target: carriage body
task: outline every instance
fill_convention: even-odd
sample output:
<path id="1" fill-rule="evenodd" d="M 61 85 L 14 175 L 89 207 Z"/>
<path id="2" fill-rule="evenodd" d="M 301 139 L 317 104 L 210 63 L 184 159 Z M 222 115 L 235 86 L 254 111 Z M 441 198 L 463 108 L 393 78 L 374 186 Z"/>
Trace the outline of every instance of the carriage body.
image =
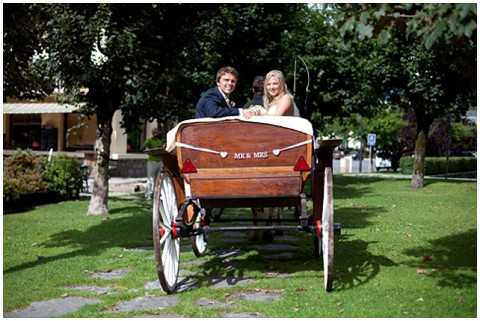
<path id="1" fill-rule="evenodd" d="M 306 182 L 311 173 L 312 163 L 312 148 L 313 142 L 312 135 L 292 129 L 266 123 L 248 122 L 232 119 L 220 122 L 192 123 L 180 126 L 176 135 L 176 142 L 181 143 L 176 146 L 177 162 L 184 179 L 189 186 L 191 198 L 200 200 L 202 207 L 208 208 L 215 207 L 235 207 L 256 206 L 261 203 L 263 207 L 298 203 L 299 196 L 303 191 Z M 188 166 L 195 168 L 195 172 L 189 172 Z M 281 149 L 297 145 L 287 150 Z M 303 167 L 296 166 L 300 162 Z"/>
<path id="2" fill-rule="evenodd" d="M 202 119 L 182 122 L 167 135 L 167 152 L 151 149 L 150 154 L 162 155 L 163 169 L 157 178 L 155 185 L 153 233 L 158 275 L 163 289 L 170 294 L 175 290 L 179 256 L 179 237 L 191 236 L 194 253 L 201 256 L 206 250 L 206 234 L 215 229 L 210 226 L 211 220 L 208 216 L 208 209 L 239 207 L 253 208 L 258 207 L 294 207 L 297 226 L 277 226 L 273 228 L 304 230 L 313 234 L 316 256 L 323 256 L 325 269 L 329 269 L 325 279 L 325 289 L 332 290 L 333 252 L 333 209 L 332 186 L 332 150 L 341 141 L 337 140 L 325 142 L 315 149 L 312 125 L 307 120 L 296 117 L 256 117 L 252 120 L 247 121 L 238 117 L 226 117 L 222 119 Z M 305 186 L 311 178 L 312 184 L 313 210 L 308 214 Z M 232 229 L 254 229 L 251 225 L 242 227 L 228 227 Z"/>

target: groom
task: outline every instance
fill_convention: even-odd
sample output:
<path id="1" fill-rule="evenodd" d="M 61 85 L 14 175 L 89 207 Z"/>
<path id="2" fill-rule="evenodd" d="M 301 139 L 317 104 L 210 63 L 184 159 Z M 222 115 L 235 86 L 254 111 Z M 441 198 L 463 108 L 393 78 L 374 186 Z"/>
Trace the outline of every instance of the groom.
<path id="1" fill-rule="evenodd" d="M 227 66 L 219 69 L 216 75 L 216 86 L 209 89 L 202 94 L 196 106 L 196 118 L 212 117 L 216 118 L 228 116 L 242 116 L 248 119 L 249 118 L 254 115 L 252 112 L 244 110 L 240 108 L 235 108 L 233 101 L 230 100 L 229 96 L 235 89 L 238 78 L 238 72 L 232 67 Z"/>

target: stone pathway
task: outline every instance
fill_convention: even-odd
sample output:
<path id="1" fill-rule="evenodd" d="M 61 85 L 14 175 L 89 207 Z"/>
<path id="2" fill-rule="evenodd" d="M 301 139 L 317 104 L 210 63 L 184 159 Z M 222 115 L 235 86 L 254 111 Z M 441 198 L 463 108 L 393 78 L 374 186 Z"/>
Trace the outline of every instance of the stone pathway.
<path id="1" fill-rule="evenodd" d="M 232 307 L 232 304 L 230 303 L 225 303 L 219 302 L 215 300 L 210 299 L 203 297 L 196 301 L 196 305 L 200 307 L 207 308 L 216 308 L 216 309 Z"/>
<path id="2" fill-rule="evenodd" d="M 208 281 L 212 288 L 217 289 L 223 289 L 228 288 L 234 286 L 238 286 L 249 285 L 255 283 L 254 279 L 243 278 L 233 277 L 210 277 Z"/>
<path id="3" fill-rule="evenodd" d="M 133 318 L 183 318 L 183 316 L 175 314 L 159 314 L 157 315 L 144 315 L 136 316 Z"/>
<path id="4" fill-rule="evenodd" d="M 235 293 L 228 297 L 230 299 L 238 299 L 252 301 L 262 302 L 266 303 L 270 303 L 278 300 L 281 299 L 281 292 L 279 291 L 261 290 L 257 291 L 250 291 Z"/>
<path id="5" fill-rule="evenodd" d="M 261 251 L 297 251 L 298 247 L 293 245 L 282 243 L 270 243 L 266 244 L 260 244 L 252 246 L 250 247 Z"/>
<path id="6" fill-rule="evenodd" d="M 98 294 L 105 294 L 109 293 L 112 289 L 113 288 L 107 287 L 92 286 L 84 285 L 79 285 L 77 286 L 69 286 L 64 288 L 67 289 L 80 291 L 91 292 Z"/>
<path id="7" fill-rule="evenodd" d="M 257 312 L 241 312 L 239 313 L 224 313 L 220 314 L 220 317 L 223 318 L 261 318 L 265 317 L 261 314 Z"/>
<path id="8" fill-rule="evenodd" d="M 285 252 L 281 253 L 278 253 L 266 255 L 263 256 L 264 259 L 269 260 L 287 260 L 294 259 L 299 256 L 298 255 L 298 254 L 291 252 Z"/>
<path id="9" fill-rule="evenodd" d="M 107 280 L 118 279 L 122 278 L 127 275 L 130 271 L 130 269 L 116 269 L 118 270 L 113 270 L 102 272 L 104 271 L 90 272 L 89 272 L 91 276 L 95 278 Z"/>
<path id="10" fill-rule="evenodd" d="M 97 304 L 102 302 L 96 299 L 85 298 L 79 297 L 64 297 L 66 298 L 51 299 L 51 300 L 36 302 L 33 303 L 25 309 L 12 312 L 4 313 L 4 317 L 11 318 L 40 318 L 59 317 L 65 315 L 65 314 L 74 312 L 86 305 L 93 304 Z"/>
<path id="11" fill-rule="evenodd" d="M 145 246 L 134 247 L 130 248 L 126 248 L 122 249 L 125 251 L 132 252 L 153 252 L 153 246 L 149 246 L 145 245 Z"/>
<path id="12" fill-rule="evenodd" d="M 200 283 L 205 287 L 209 287 L 213 290 L 253 285 L 257 281 L 253 278 L 218 275 L 204 275 L 205 272 L 194 272 L 184 268 L 202 266 L 212 260 L 220 260 L 220 274 L 227 272 L 234 272 L 241 256 L 247 253 L 251 248 L 262 252 L 262 258 L 268 260 L 285 260 L 294 259 L 297 255 L 298 247 L 284 242 L 299 241 L 297 237 L 289 235 L 276 236 L 274 243 L 258 244 L 247 244 L 243 250 L 236 247 L 209 250 L 208 255 L 204 257 L 182 262 L 178 283 L 177 293 L 198 289 Z M 223 310 L 227 309 L 227 311 L 219 311 L 219 317 L 238 318 L 255 318 L 264 316 L 256 312 L 227 312 L 229 308 L 235 307 L 235 301 L 243 300 L 266 303 L 271 303 L 281 299 L 282 295 L 282 290 L 255 289 L 249 289 L 231 294 L 225 297 L 226 303 L 205 297 L 198 299 L 195 303 L 197 307 Z M 102 303 L 97 299 L 66 295 L 66 297 L 33 303 L 25 309 L 6 313 L 4 317 L 59 317 L 77 311 L 86 305 Z M 148 294 L 147 290 L 161 290 L 160 281 L 156 280 L 145 282 L 143 288 L 125 290 L 131 293 L 147 294 L 131 300 L 119 302 L 110 310 L 114 312 L 139 312 L 154 313 L 162 309 L 176 306 L 179 302 L 179 298 L 174 295 L 153 296 Z M 104 271 L 86 271 L 92 278 L 104 280 L 117 280 L 125 277 L 132 269 L 126 268 Z M 64 288 L 71 291 L 88 292 L 99 295 L 116 294 L 111 286 L 81 285 L 73 285 Z M 247 234 L 239 232 L 233 232 L 228 238 L 224 237 L 224 242 L 228 240 L 245 244 Z M 138 318 L 174 318 L 183 316 L 172 314 L 159 314 L 138 314 Z M 280 278 L 289 277 L 293 274 L 271 271 L 264 274 L 266 278 Z M 150 245 L 128 248 L 124 248 L 124 251 L 154 251 Z M 183 249 L 191 252 L 191 245 L 181 244 Z"/>
<path id="13" fill-rule="evenodd" d="M 178 297 L 174 296 L 164 296 L 160 297 L 148 296 L 139 297 L 132 300 L 121 302 L 115 306 L 114 305 L 113 311 L 120 312 L 138 311 L 155 310 L 175 306 L 179 301 Z"/>

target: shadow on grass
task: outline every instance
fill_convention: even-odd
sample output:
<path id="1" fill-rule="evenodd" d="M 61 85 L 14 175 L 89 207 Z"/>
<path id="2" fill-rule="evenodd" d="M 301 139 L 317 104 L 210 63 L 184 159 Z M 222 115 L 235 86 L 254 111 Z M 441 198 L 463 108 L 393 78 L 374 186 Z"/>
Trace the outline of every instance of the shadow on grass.
<path id="1" fill-rule="evenodd" d="M 418 269 L 425 275 L 438 280 L 438 285 L 442 287 L 463 288 L 475 287 L 476 281 L 476 277 L 466 274 L 465 270 L 476 271 L 477 261 L 477 233 L 476 229 L 471 229 L 462 233 L 455 234 L 429 241 L 430 245 L 426 246 L 411 248 L 404 251 L 405 254 L 413 257 L 412 260 L 402 263 Z"/>
<path id="2" fill-rule="evenodd" d="M 335 210 L 335 222 L 340 223 L 343 228 L 363 228 L 368 226 L 372 224 L 369 220 L 387 211 L 382 207 L 342 207 Z"/>
<path id="3" fill-rule="evenodd" d="M 117 247 L 131 248 L 151 244 L 151 202 L 145 201 L 142 197 L 129 199 L 126 206 L 115 207 L 111 209 L 109 218 L 84 230 L 72 229 L 51 235 L 49 240 L 39 245 L 47 248 L 68 247 L 75 249 L 70 252 L 41 258 L 8 269 L 3 273 L 11 273 L 54 261 L 72 258 L 79 256 L 95 256 L 110 248 Z M 269 259 L 265 257 L 271 252 L 262 250 L 249 252 L 248 257 L 239 257 L 235 255 L 228 260 L 235 265 L 233 269 L 226 264 L 224 257 L 211 257 L 199 266 L 203 272 L 203 276 L 195 277 L 197 282 L 205 282 L 208 278 L 221 277 L 229 278 L 233 282 L 241 279 L 251 271 L 267 272 L 290 273 L 305 271 L 323 271 L 322 259 L 314 259 L 312 237 L 309 235 L 309 242 L 301 244 L 293 259 Z M 369 243 L 358 240 L 352 240 L 350 234 L 339 237 L 336 246 L 336 261 L 335 266 L 336 276 L 334 287 L 338 290 L 354 287 L 370 281 L 379 273 L 381 267 L 395 265 L 386 257 L 372 255 L 368 250 Z M 336 221 L 342 223 L 345 227 L 356 228 L 366 227 L 370 224 L 369 219 L 380 214 L 383 208 L 341 208 L 336 211 Z M 370 192 L 367 184 L 380 179 L 363 179 L 359 180 L 353 177 L 341 177 L 336 179 L 336 193 L 348 198 L 359 197 Z M 110 201 L 126 201 L 121 197 L 111 197 Z M 221 244 L 222 249 L 231 246 Z M 249 215 L 250 209 L 244 209 Z M 239 248 L 246 248 L 241 243 Z"/>
<path id="4" fill-rule="evenodd" d="M 210 254 L 204 258 L 199 259 L 200 264 L 194 264 L 201 270 L 200 274 L 188 276 L 182 280 L 180 285 L 195 284 L 199 286 L 210 286 L 220 282 L 226 282 L 233 285 L 242 280 L 253 272 L 264 274 L 264 278 L 269 278 L 273 275 L 280 274 L 292 274 L 293 278 L 298 277 L 293 273 L 302 272 L 318 272 L 318 277 L 323 278 L 322 273 L 323 267 L 322 258 L 314 258 L 313 236 L 298 233 L 299 240 L 287 242 L 299 246 L 293 253 L 286 249 L 271 253 L 267 247 L 271 244 L 246 241 L 234 246 L 215 240 L 214 244 L 210 244 Z M 334 291 L 340 291 L 363 285 L 373 280 L 383 267 L 397 266 L 397 264 L 385 256 L 374 255 L 367 249 L 372 242 L 366 242 L 356 238 L 351 234 L 336 236 L 335 244 L 334 281 Z M 343 211 L 343 215 L 352 215 L 350 222 L 353 227 L 363 227 L 370 224 L 368 218 L 382 212 L 382 207 L 373 209 L 368 209 L 360 220 L 356 215 L 358 211 L 354 208 L 351 213 Z M 220 233 L 225 240 L 229 237 L 229 233 Z M 291 257 L 282 258 L 282 254 L 291 254 Z M 278 258 L 271 259 L 272 254 L 279 254 Z M 274 244 L 285 243 L 282 241 L 275 241 Z M 189 265 L 188 261 L 181 264 Z M 226 212 L 231 215 L 230 211 Z"/>
<path id="5" fill-rule="evenodd" d="M 39 247 L 52 248 L 68 247 L 76 249 L 70 252 L 61 254 L 43 257 L 39 257 L 35 260 L 4 270 L 4 273 L 10 273 L 38 266 L 54 261 L 72 258 L 79 256 L 95 256 L 100 254 L 107 249 L 117 247 L 129 248 L 132 247 L 138 247 L 152 244 L 151 237 L 152 226 L 151 215 L 151 209 L 140 201 L 132 203 L 138 205 L 130 206 L 132 202 L 128 202 L 129 206 L 113 208 L 109 216 L 101 222 L 90 227 L 85 230 L 71 229 L 50 235 L 49 240 L 45 242 L 38 244 Z M 119 214 L 128 214 L 132 214 L 127 216 L 119 216 Z"/>
<path id="6" fill-rule="evenodd" d="M 440 179 L 428 179 L 428 178 L 424 180 L 424 187 L 431 186 L 437 184 L 443 183 L 444 184 L 446 183 L 454 185 L 469 185 L 476 186 L 476 181 L 463 181 L 451 179 L 447 180 L 443 179 L 439 180 Z"/>
<path id="7" fill-rule="evenodd" d="M 380 271 L 382 267 L 387 267 L 399 265 L 387 257 L 382 255 L 373 255 L 368 250 L 368 246 L 378 242 L 368 242 L 358 239 L 351 239 L 352 235 L 341 235 L 336 245 L 335 252 L 335 286 L 337 290 L 350 289 L 367 283 L 373 279 Z"/>
<path id="8" fill-rule="evenodd" d="M 356 177 L 350 177 L 346 176 L 336 175 L 334 178 L 334 199 L 346 199 L 359 198 L 363 196 L 372 192 L 372 188 L 367 185 L 370 184 L 381 181 L 386 179 L 378 178 Z"/>

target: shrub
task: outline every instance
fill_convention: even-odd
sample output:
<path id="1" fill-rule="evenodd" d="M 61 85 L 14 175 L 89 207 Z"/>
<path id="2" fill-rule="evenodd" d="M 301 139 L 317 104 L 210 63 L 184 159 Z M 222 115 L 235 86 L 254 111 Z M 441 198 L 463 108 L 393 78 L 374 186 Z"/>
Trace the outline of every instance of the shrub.
<path id="1" fill-rule="evenodd" d="M 145 141 L 144 144 L 145 149 L 149 149 L 160 148 L 160 147 L 165 148 L 165 143 L 166 145 L 165 139 L 164 137 L 154 136 Z M 153 155 L 149 155 L 147 160 L 154 161 L 160 161 L 160 157 L 158 156 Z"/>
<path id="2" fill-rule="evenodd" d="M 449 157 L 448 164 L 448 173 L 454 173 L 463 172 L 476 171 L 477 166 L 477 162 L 476 158 L 472 157 Z M 443 174 L 447 172 L 447 161 L 446 157 L 425 157 L 425 175 Z M 412 174 L 413 168 L 414 158 L 409 156 L 405 156 L 400 159 L 400 168 L 402 174 Z"/>
<path id="3" fill-rule="evenodd" d="M 37 156 L 28 151 L 23 151 L 19 150 L 5 160 L 4 169 L 3 192 L 3 199 L 6 204 L 16 202 L 25 195 L 46 192 L 47 186 L 42 178 L 43 166 L 43 157 Z"/>
<path id="4" fill-rule="evenodd" d="M 42 177 L 47 185 L 49 191 L 61 196 L 61 198 L 66 199 L 78 198 L 83 185 L 82 175 L 79 164 L 75 159 L 65 156 L 57 156 L 45 164 L 45 170 Z"/>

